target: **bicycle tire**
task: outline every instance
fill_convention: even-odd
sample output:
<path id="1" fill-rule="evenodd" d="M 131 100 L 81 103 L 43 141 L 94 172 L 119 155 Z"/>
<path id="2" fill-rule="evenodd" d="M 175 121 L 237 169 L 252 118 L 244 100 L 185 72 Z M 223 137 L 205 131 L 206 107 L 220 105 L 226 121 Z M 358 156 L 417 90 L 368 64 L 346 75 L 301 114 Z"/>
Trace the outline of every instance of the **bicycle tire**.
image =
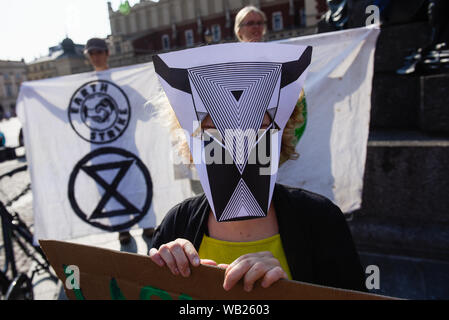
<path id="1" fill-rule="evenodd" d="M 12 281 L 5 296 L 5 300 L 34 300 L 34 294 L 32 284 L 30 279 L 25 273 L 21 273 Z"/>
<path id="2" fill-rule="evenodd" d="M 0 295 L 5 296 L 8 289 L 10 285 L 10 281 L 7 276 L 3 271 L 0 271 Z"/>

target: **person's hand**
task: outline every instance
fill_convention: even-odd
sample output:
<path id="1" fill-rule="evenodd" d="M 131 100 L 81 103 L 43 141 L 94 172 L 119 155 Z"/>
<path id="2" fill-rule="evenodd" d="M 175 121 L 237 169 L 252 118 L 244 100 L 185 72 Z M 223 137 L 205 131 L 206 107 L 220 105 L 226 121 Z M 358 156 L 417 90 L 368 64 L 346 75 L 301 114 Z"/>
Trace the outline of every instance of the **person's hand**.
<path id="1" fill-rule="evenodd" d="M 257 280 L 262 279 L 261 286 L 267 288 L 280 279 L 289 279 L 286 273 L 282 268 L 279 262 L 272 254 L 273 253 L 266 251 L 268 252 L 258 252 L 244 255 L 238 258 L 228 266 L 220 265 L 220 267 L 226 267 L 224 283 L 223 288 L 228 291 L 241 279 L 243 278 L 244 286 L 245 291 L 250 292 Z"/>
<path id="2" fill-rule="evenodd" d="M 207 259 L 200 259 L 198 254 L 192 243 L 185 239 L 178 239 L 163 245 L 159 249 L 153 248 L 150 250 L 149 255 L 152 261 L 161 267 L 167 266 L 174 275 L 190 276 L 190 264 L 196 267 L 201 264 L 215 266 L 225 269 L 225 276 L 223 288 L 228 291 L 242 278 L 244 282 L 244 289 L 248 292 L 252 290 L 254 284 L 257 280 L 262 279 L 262 287 L 267 288 L 280 279 L 288 279 L 287 275 L 280 265 L 279 261 L 273 256 L 271 252 L 262 252 L 247 254 L 238 258 L 229 265 L 223 264 L 218 265 L 215 261 Z"/>
<path id="3" fill-rule="evenodd" d="M 190 264 L 195 267 L 199 266 L 203 262 L 204 264 L 217 265 L 213 260 L 200 260 L 199 256 L 195 248 L 191 242 L 185 239 L 175 239 L 177 240 L 161 245 L 159 249 L 153 248 L 149 251 L 149 255 L 152 261 L 161 267 L 166 265 L 175 276 L 180 274 L 185 277 L 190 276 Z"/>

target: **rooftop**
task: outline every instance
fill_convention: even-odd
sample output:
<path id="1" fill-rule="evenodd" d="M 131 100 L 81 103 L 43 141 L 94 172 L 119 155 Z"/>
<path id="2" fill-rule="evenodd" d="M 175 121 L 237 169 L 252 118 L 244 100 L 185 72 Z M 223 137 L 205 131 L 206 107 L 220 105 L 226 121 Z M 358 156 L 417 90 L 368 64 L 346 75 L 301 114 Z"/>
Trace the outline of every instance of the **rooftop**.
<path id="1" fill-rule="evenodd" d="M 50 47 L 48 55 L 43 56 L 34 60 L 29 63 L 30 65 L 38 63 L 60 59 L 68 57 L 75 57 L 84 58 L 83 49 L 84 51 L 84 45 L 79 44 L 75 44 L 71 39 L 67 37 L 60 44 L 56 46 Z"/>

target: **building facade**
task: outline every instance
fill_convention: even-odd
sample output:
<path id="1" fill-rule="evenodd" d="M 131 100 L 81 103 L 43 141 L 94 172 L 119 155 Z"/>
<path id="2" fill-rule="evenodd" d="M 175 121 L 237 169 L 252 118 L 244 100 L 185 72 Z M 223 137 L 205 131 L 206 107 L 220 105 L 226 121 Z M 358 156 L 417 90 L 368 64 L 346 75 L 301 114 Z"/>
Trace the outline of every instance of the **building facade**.
<path id="1" fill-rule="evenodd" d="M 20 86 L 22 82 L 27 80 L 26 69 L 26 65 L 24 61 L 6 61 L 0 60 L 0 119 L 11 116 L 15 115 L 16 100 L 19 92 Z"/>
<path id="2" fill-rule="evenodd" d="M 161 52 L 192 47 L 205 44 L 206 42 L 217 43 L 236 41 L 234 33 L 234 23 L 235 17 L 239 10 L 247 5 L 255 5 L 267 14 L 267 29 L 266 40 L 280 39 L 315 33 L 317 23 L 320 17 L 327 9 L 326 0 L 161 0 L 157 2 L 149 0 L 143 0 L 133 6 L 128 14 L 123 14 L 118 10 L 114 12 L 110 2 L 108 6 L 111 29 L 111 34 L 108 39 L 111 53 L 111 67 L 151 60 L 151 55 Z"/>
<path id="3" fill-rule="evenodd" d="M 37 59 L 27 64 L 27 77 L 29 81 L 79 73 L 93 70 L 83 53 L 84 45 L 76 44 L 70 39 L 66 38 L 59 45 L 49 48 L 49 55 Z"/>
<path id="4" fill-rule="evenodd" d="M 239 10 L 247 5 L 254 5 L 264 11 L 267 17 L 267 41 L 316 33 L 318 21 L 327 10 L 326 0 L 161 0 L 157 2 L 150 0 L 142 0 L 131 7 L 128 14 L 123 14 L 118 10 L 114 11 L 109 1 L 108 5 L 111 33 L 107 39 L 111 56 L 109 60 L 110 67 L 115 67 L 151 61 L 153 54 L 162 52 L 198 46 L 208 43 L 219 43 L 237 41 L 234 32 L 234 19 Z M 27 64 L 23 61 L 0 61 L 0 117 L 15 115 L 15 106 L 21 82 L 30 81 L 91 71 L 91 66 L 83 53 L 84 45 L 76 44 L 67 37 L 59 45 L 49 48 L 49 54 Z"/>

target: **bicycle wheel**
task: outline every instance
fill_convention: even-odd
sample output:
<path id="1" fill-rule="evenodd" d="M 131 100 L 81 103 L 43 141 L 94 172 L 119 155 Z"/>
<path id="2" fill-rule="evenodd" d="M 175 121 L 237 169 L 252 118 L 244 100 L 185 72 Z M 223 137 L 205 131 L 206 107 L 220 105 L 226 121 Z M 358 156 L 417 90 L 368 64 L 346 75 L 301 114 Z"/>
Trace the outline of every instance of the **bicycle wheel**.
<path id="1" fill-rule="evenodd" d="M 0 299 L 5 295 L 9 287 L 10 283 L 10 282 L 6 275 L 3 271 L 0 270 Z"/>
<path id="2" fill-rule="evenodd" d="M 30 279 L 25 273 L 21 273 L 13 280 L 9 287 L 4 300 L 33 300 L 34 296 L 32 284 Z"/>

